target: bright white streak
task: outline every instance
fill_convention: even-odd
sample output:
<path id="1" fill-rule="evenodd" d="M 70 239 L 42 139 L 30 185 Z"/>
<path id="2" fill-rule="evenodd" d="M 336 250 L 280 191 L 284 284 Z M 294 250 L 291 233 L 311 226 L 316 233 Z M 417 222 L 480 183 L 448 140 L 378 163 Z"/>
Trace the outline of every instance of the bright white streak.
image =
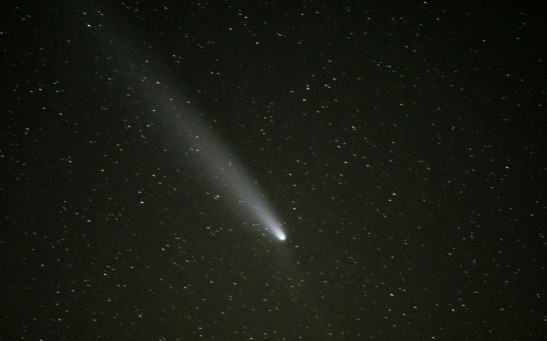
<path id="1" fill-rule="evenodd" d="M 279 221 L 263 195 L 261 195 L 261 191 L 256 183 L 227 151 L 225 146 L 218 141 L 220 140 L 210 133 L 205 131 L 205 126 L 201 131 L 206 137 L 205 141 L 200 141 L 201 154 L 200 157 L 202 165 L 207 168 L 221 190 L 235 202 L 243 205 L 241 206 L 265 228 L 279 240 L 285 240 L 286 236 L 280 225 Z"/>
<path id="2" fill-rule="evenodd" d="M 286 239 L 286 235 L 277 217 L 265 198 L 262 194 L 257 182 L 252 179 L 229 151 L 224 142 L 204 122 L 194 110 L 186 105 L 179 105 L 171 96 L 167 97 L 163 92 L 162 97 L 166 99 L 162 102 L 166 113 L 172 113 L 173 125 L 177 130 L 177 134 L 184 142 L 185 147 L 193 151 L 200 171 L 204 171 L 220 190 L 234 202 L 234 208 L 238 204 L 251 216 L 255 219 L 270 233 L 282 241 Z M 156 89 L 155 95 L 160 96 Z"/>

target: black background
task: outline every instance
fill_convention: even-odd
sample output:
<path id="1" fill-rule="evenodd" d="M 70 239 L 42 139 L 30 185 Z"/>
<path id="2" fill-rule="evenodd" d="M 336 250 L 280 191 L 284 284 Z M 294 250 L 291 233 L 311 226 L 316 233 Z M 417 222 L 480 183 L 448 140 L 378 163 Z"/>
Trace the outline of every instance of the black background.
<path id="1" fill-rule="evenodd" d="M 471 1 L 350 1 L 247 2 L 243 1 L 77 1 L 5 2 L 0 6 L 1 71 L 0 187 L 1 199 L 0 262 L 1 266 L 0 339 L 89 340 L 231 339 L 302 340 L 429 340 L 539 339 L 546 336 L 545 214 L 546 210 L 546 26 L 540 7 L 507 0 L 488 5 Z M 173 114 L 167 107 L 172 99 L 207 122 L 259 184 L 281 218 L 289 238 L 283 243 L 259 231 L 195 164 L 194 151 L 177 138 Z"/>

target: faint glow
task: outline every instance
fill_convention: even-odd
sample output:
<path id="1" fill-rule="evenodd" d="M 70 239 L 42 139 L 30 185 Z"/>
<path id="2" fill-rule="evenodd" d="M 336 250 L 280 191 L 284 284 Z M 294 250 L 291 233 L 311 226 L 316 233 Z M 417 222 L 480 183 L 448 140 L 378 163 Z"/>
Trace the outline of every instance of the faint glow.
<path id="1" fill-rule="evenodd" d="M 144 60 L 146 65 L 142 74 L 136 74 L 135 80 L 156 108 L 151 109 L 155 118 L 161 111 L 162 126 L 171 129 L 174 134 L 174 142 L 180 142 L 181 155 L 186 155 L 188 161 L 195 162 L 196 168 L 210 179 L 223 195 L 228 198 L 234 210 L 243 210 L 250 219 L 260 223 L 262 227 L 279 240 L 286 240 L 286 235 L 275 212 L 264 195 L 258 184 L 243 168 L 225 143 L 211 127 L 211 123 L 201 119 L 204 115 L 191 107 L 191 101 L 170 84 L 176 84 L 181 81 L 172 82 L 169 75 L 153 70 L 153 63 L 148 60 Z M 135 58 L 127 50 L 133 50 L 129 45 L 121 44 L 108 44 L 126 65 L 138 65 L 142 64 L 143 57 Z M 216 195 L 215 199 L 220 199 L 220 195 Z M 91 23 L 85 26 L 92 27 Z"/>

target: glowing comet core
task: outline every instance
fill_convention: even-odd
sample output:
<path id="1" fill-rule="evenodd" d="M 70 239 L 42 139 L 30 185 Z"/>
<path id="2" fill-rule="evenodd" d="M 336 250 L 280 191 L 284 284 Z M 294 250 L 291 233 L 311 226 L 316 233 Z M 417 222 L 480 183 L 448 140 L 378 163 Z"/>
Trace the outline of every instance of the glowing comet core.
<path id="1" fill-rule="evenodd" d="M 280 223 L 277 222 L 277 218 L 276 220 L 271 212 L 272 211 L 263 211 L 265 212 L 260 212 L 257 216 L 257 217 L 263 224 L 277 239 L 282 241 L 286 239 L 286 235 L 282 228 Z"/>

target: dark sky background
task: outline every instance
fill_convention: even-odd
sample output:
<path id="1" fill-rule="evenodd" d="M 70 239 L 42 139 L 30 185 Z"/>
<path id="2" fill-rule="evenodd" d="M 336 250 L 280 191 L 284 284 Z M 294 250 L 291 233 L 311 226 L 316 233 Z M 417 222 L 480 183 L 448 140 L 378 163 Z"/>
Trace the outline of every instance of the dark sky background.
<path id="1" fill-rule="evenodd" d="M 498 1 L 490 6 L 474 1 L 227 1 L 7 1 L 0 5 L 1 112 L 0 145 L 0 265 L 0 340 L 333 340 L 538 340 L 547 336 L 547 272 L 545 268 L 546 239 L 547 29 L 543 9 L 517 1 Z M 200 151 L 181 137 L 187 115 L 198 117 L 216 134 L 261 188 L 288 233 L 284 243 L 261 231 L 239 204 L 219 191 L 219 184 L 195 161 Z"/>

